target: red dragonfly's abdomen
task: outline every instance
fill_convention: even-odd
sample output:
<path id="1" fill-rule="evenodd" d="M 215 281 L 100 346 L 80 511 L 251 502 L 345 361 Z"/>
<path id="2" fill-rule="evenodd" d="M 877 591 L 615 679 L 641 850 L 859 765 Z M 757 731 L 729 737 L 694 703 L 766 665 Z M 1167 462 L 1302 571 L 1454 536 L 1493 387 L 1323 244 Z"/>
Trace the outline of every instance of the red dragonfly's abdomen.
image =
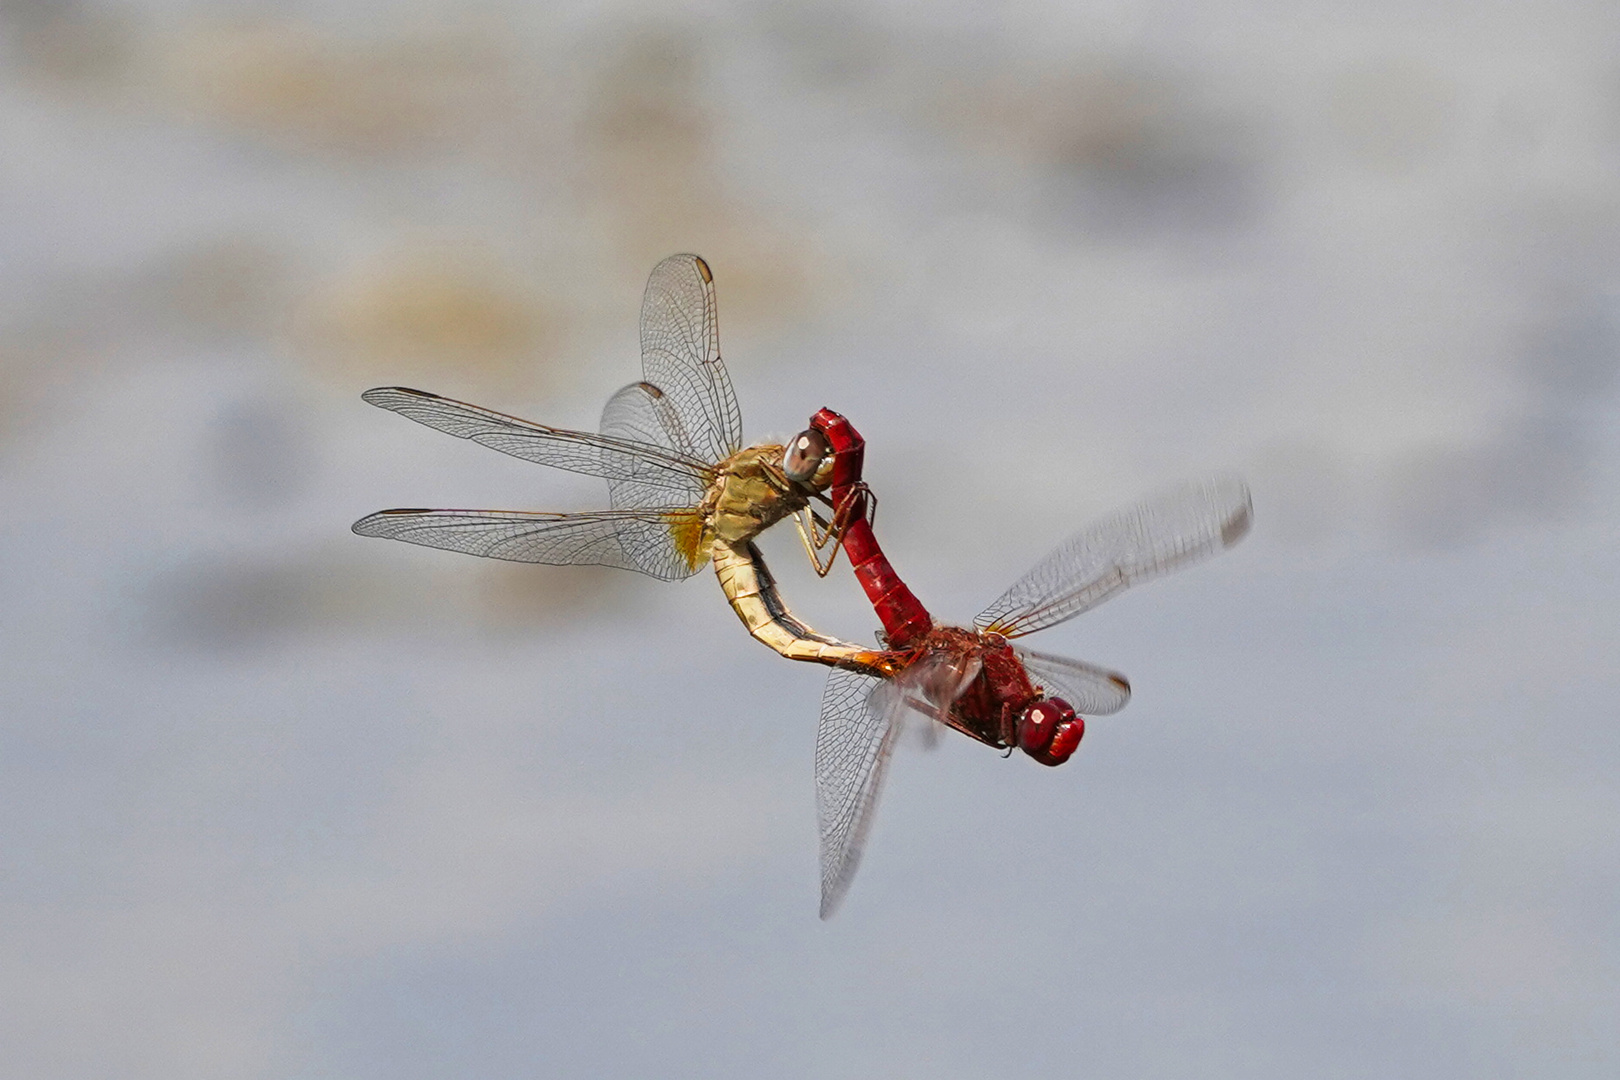
<path id="1" fill-rule="evenodd" d="M 842 543 L 857 577 L 883 625 L 888 647 L 902 651 L 917 645 L 934 625 L 933 618 L 893 569 L 876 540 L 867 518 L 865 489 L 859 485 L 864 454 L 864 440 L 845 417 L 824 407 L 811 420 L 812 427 L 821 432 L 838 456 L 828 496 L 847 521 Z"/>

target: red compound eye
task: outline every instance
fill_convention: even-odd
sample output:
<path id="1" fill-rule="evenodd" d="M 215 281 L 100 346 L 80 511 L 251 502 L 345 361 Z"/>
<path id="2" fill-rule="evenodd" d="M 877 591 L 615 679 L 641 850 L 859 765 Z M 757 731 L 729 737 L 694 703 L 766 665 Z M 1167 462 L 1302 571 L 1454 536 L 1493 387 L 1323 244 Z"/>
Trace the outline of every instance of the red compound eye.
<path id="1" fill-rule="evenodd" d="M 1037 755 L 1046 750 L 1066 712 L 1072 713 L 1063 702 L 1046 699 L 1039 699 L 1028 706 L 1018 722 L 1017 733 L 1019 747 L 1027 753 Z"/>
<path id="2" fill-rule="evenodd" d="M 1028 707 L 1018 725 L 1019 747 L 1041 763 L 1055 766 L 1067 760 L 1078 746 L 1084 732 L 1084 722 L 1066 701 L 1055 697 L 1037 701 Z"/>

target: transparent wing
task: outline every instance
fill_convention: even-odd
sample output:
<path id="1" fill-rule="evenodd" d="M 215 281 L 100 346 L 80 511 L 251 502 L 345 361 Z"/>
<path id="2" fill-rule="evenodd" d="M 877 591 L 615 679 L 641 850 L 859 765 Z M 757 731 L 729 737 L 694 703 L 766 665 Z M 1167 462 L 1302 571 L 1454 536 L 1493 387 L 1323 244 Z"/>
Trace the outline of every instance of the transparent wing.
<path id="1" fill-rule="evenodd" d="M 1123 709 L 1129 700 L 1131 691 L 1128 681 L 1121 674 L 1076 660 L 1015 648 L 1015 653 L 1024 664 L 1034 681 L 1046 695 L 1064 698 L 1080 715 L 1101 716 L 1110 715 Z"/>
<path id="2" fill-rule="evenodd" d="M 354 523 L 353 532 L 509 561 L 563 565 L 601 565 L 634 570 L 665 580 L 678 580 L 690 576 L 703 566 L 682 544 L 683 538 L 701 533 L 702 521 L 695 509 L 668 508 L 660 510 L 608 511 L 567 514 L 465 510 L 393 509 L 372 514 Z"/>
<path id="3" fill-rule="evenodd" d="M 900 674 L 894 684 L 896 692 L 902 695 L 907 709 L 942 724 L 949 724 L 948 716 L 955 703 L 982 669 L 982 661 L 978 655 L 959 655 L 938 649 L 924 656 Z"/>
<path id="4" fill-rule="evenodd" d="M 1185 486 L 1097 523 L 1074 536 L 1045 558 L 975 619 L 976 628 L 1015 638 L 1055 625 L 1098 605 L 1129 586 L 1172 571 L 1233 545 L 1249 530 L 1253 509 L 1247 485 L 1236 479 L 1220 478 Z"/>
<path id="5" fill-rule="evenodd" d="M 931 750 L 937 746 L 943 729 L 950 727 L 966 730 L 952 715 L 955 703 L 982 670 L 982 661 L 978 655 L 956 655 L 942 650 L 923 656 L 898 676 L 893 691 L 904 696 L 903 707 L 897 719 L 903 736 L 916 735 L 923 748 Z"/>
<path id="6" fill-rule="evenodd" d="M 815 779 L 821 848 L 821 919 L 830 918 L 842 900 L 857 870 L 894 743 L 903 699 L 880 678 L 845 669 L 833 669 L 824 689 L 815 753 Z"/>
<path id="7" fill-rule="evenodd" d="M 362 394 L 364 401 L 451 435 L 477 442 L 524 460 L 636 486 L 661 492 L 659 505 L 697 505 L 715 470 L 709 462 L 664 444 L 549 427 L 418 390 L 401 387 L 381 387 Z"/>
<path id="8" fill-rule="evenodd" d="M 742 448 L 740 411 L 719 350 L 717 312 L 712 274 L 706 263 L 696 255 L 682 254 L 663 259 L 652 271 L 645 291 L 641 315 L 641 339 L 644 379 L 662 391 L 669 404 L 671 446 L 692 457 L 715 463 Z"/>
<path id="9" fill-rule="evenodd" d="M 611 397 L 604 409 L 600 426 L 603 437 L 622 442 L 669 447 L 672 453 L 685 458 L 692 452 L 682 446 L 683 430 L 669 397 L 659 387 L 647 382 L 637 382 L 624 387 Z M 671 500 L 667 488 L 662 485 L 663 475 L 655 471 L 642 475 L 622 475 L 609 478 L 610 502 L 614 508 L 631 508 L 667 505 Z M 699 504 L 704 494 L 704 488 L 695 486 L 687 495 L 693 505 Z"/>
<path id="10" fill-rule="evenodd" d="M 935 653 L 906 668 L 894 682 L 847 669 L 834 669 L 826 684 L 816 742 L 815 768 L 822 876 L 821 919 L 830 918 L 845 895 L 857 869 L 895 742 L 908 718 L 921 719 L 931 733 L 944 720 L 954 702 L 980 672 L 980 659 Z"/>

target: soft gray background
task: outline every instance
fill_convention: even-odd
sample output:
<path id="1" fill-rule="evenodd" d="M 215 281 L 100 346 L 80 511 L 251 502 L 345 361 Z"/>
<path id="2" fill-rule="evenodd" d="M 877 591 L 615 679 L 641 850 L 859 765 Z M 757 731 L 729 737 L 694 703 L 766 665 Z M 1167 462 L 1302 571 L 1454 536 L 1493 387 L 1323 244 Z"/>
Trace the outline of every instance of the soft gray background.
<path id="1" fill-rule="evenodd" d="M 0 14 L 0 665 L 0 1074 L 32 1078 L 801 1077 L 1613 1077 L 1620 1068 L 1620 674 L 1620 434 L 1620 6 L 1595 2 L 873 4 L 5 2 Z M 810 757 L 821 677 L 749 642 L 706 574 L 677 586 L 610 571 L 515 567 L 352 537 L 349 522 L 385 505 L 595 508 L 602 486 L 459 443 L 359 403 L 366 386 L 404 382 L 558 424 L 591 427 L 609 392 L 637 376 L 636 311 L 647 270 L 680 249 L 709 258 L 749 438 L 790 435 L 821 404 L 847 411 L 867 436 L 881 532 L 899 567 L 939 614 L 961 621 L 1093 515 L 1182 478 L 1231 469 L 1252 480 L 1258 526 L 1235 552 L 1042 636 L 1038 646 L 1120 667 L 1138 693 L 1058 771 L 958 740 L 899 759 L 861 876 L 838 919 L 818 923 Z M 875 621 L 847 574 L 814 582 L 786 531 L 767 543 L 796 607 L 834 633 L 868 636 Z"/>

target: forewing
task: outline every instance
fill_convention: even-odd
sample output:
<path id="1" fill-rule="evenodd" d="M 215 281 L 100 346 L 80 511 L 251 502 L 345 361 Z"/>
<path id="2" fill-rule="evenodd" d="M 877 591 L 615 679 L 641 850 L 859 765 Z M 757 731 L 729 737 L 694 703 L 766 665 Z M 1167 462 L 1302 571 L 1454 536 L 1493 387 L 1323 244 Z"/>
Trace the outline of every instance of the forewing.
<path id="1" fill-rule="evenodd" d="M 600 426 L 603 437 L 620 441 L 669 447 L 672 452 L 683 457 L 690 457 L 699 451 L 682 443 L 684 433 L 669 397 L 658 387 L 646 381 L 625 386 L 611 397 L 604 409 Z M 661 472 L 651 468 L 641 473 L 608 478 L 612 507 L 642 507 L 667 505 L 671 500 Z M 695 481 L 686 493 L 684 501 L 697 506 L 704 494 L 704 486 Z"/>
<path id="2" fill-rule="evenodd" d="M 902 698 L 879 678 L 846 669 L 833 669 L 824 690 L 815 751 L 815 779 L 821 850 L 821 919 L 829 918 L 843 899 L 857 870 L 894 744 Z"/>
<path id="3" fill-rule="evenodd" d="M 665 580 L 680 580 L 701 569 L 702 562 L 687 554 L 680 540 L 702 530 L 701 517 L 692 509 L 670 508 L 661 510 L 609 511 L 568 514 L 470 510 L 392 509 L 369 515 L 352 525 L 356 533 L 504 560 L 557 565 L 601 565 L 638 571 Z"/>
<path id="4" fill-rule="evenodd" d="M 365 401 L 451 435 L 473 441 L 527 461 L 635 485 L 660 492 L 660 505 L 696 505 L 714 472 L 712 465 L 699 457 L 659 443 L 549 427 L 418 390 L 401 387 L 381 387 L 362 394 Z"/>
<path id="5" fill-rule="evenodd" d="M 1121 674 L 1076 660 L 1020 649 L 1014 650 L 1035 682 L 1047 696 L 1063 698 L 1081 715 L 1101 716 L 1110 715 L 1123 709 L 1129 700 L 1131 691 L 1128 681 Z"/>
<path id="6" fill-rule="evenodd" d="M 902 672 L 893 683 L 895 691 L 901 695 L 903 706 L 931 720 L 945 723 L 953 705 L 981 671 L 982 661 L 978 655 L 959 655 L 943 650 L 938 650 L 924 656 Z"/>
<path id="7" fill-rule="evenodd" d="M 666 394 L 674 424 L 673 445 L 695 457 L 715 463 L 742 448 L 740 412 L 729 377 L 720 356 L 715 291 L 709 266 L 696 255 L 682 254 L 663 259 L 652 271 L 645 291 L 641 317 L 641 338 L 644 378 Z"/>
<path id="8" fill-rule="evenodd" d="M 1047 628 L 1090 609 L 1132 585 L 1171 572 L 1235 544 L 1249 530 L 1253 509 L 1247 485 L 1236 479 L 1220 478 L 1182 487 L 1095 524 L 1069 539 L 1032 569 L 975 619 L 976 628 L 1015 637 Z"/>

